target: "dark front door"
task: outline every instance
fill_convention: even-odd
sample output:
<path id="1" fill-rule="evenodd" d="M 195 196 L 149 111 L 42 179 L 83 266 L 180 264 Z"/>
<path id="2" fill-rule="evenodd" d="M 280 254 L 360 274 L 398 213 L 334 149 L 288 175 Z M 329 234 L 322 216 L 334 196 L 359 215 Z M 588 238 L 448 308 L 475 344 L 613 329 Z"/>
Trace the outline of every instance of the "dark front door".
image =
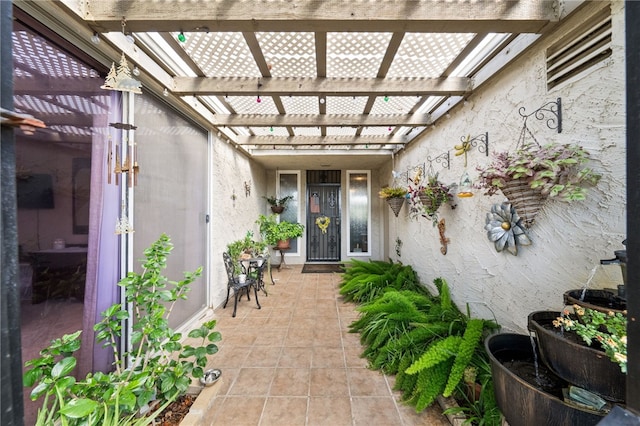
<path id="1" fill-rule="evenodd" d="M 323 183 L 321 184 L 308 184 L 308 197 L 307 204 L 308 208 L 307 217 L 307 261 L 340 261 L 340 184 L 330 183 Z"/>

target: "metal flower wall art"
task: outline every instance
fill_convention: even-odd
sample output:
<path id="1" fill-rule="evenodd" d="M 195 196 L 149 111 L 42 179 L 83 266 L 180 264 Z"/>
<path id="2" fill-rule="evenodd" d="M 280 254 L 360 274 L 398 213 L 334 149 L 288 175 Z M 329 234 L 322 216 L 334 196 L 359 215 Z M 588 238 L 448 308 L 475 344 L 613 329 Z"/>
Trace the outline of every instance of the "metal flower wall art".
<path id="1" fill-rule="evenodd" d="M 485 229 L 487 230 L 487 235 L 490 241 L 494 242 L 497 251 L 501 252 L 505 249 L 510 253 L 515 256 L 517 255 L 519 246 L 524 246 L 531 245 L 531 241 L 527 234 L 522 220 L 518 215 L 510 203 L 506 202 L 500 204 L 494 204 L 491 209 L 491 213 L 487 213 Z"/>

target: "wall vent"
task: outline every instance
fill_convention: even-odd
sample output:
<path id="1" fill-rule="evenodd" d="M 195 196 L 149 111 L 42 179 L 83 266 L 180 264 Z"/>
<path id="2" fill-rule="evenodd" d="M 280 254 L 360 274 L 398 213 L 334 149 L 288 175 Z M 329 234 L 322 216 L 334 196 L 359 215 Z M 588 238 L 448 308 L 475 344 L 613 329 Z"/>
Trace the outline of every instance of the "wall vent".
<path id="1" fill-rule="evenodd" d="M 598 63 L 611 56 L 612 50 L 611 46 L 612 32 L 611 12 L 609 6 L 602 10 L 575 28 L 570 33 L 548 48 L 546 53 L 547 85 L 548 90 L 568 80 L 581 74 Z"/>

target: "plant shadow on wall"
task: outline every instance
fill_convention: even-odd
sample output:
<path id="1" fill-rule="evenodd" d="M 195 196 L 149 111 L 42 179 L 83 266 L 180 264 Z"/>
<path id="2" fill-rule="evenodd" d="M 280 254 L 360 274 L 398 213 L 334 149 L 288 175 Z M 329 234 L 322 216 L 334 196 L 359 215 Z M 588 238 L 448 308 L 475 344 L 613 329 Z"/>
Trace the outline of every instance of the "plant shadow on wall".
<path id="1" fill-rule="evenodd" d="M 24 376 L 25 387 L 35 386 L 31 392 L 31 400 L 43 398 L 43 404 L 38 413 L 36 425 L 144 425 L 152 423 L 157 416 L 178 397 L 186 393 L 192 378 L 203 378 L 208 356 L 218 352 L 217 342 L 221 340 L 220 332 L 214 331 L 216 320 L 206 322 L 189 332 L 187 336 L 200 342 L 199 346 L 183 345 L 181 333 L 174 332 L 168 325 L 168 318 L 177 300 L 186 299 L 190 284 L 202 274 L 202 267 L 193 272 L 185 272 L 183 281 L 170 281 L 161 274 L 172 248 L 169 238 L 164 234 L 145 251 L 141 273 L 130 272 L 117 284 L 125 289 L 126 302 L 133 306 L 131 315 L 123 304 L 114 304 L 102 313 L 102 320 L 95 325 L 96 339 L 113 351 L 114 371 L 89 373 L 84 380 L 77 381 L 72 374 L 76 366 L 76 358 L 72 355 L 80 349 L 80 331 L 55 340 L 40 352 L 41 357 L 25 362 L 28 369 Z M 120 354 L 118 348 L 124 319 L 131 322 L 133 351 Z"/>

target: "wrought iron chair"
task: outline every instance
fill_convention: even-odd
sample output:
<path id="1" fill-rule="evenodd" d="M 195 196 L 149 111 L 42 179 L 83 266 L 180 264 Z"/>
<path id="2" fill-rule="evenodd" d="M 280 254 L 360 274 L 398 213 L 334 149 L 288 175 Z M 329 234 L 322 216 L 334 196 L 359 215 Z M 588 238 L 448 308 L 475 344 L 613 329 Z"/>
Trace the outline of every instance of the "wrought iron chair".
<path id="1" fill-rule="evenodd" d="M 229 299 L 231 288 L 234 292 L 234 308 L 232 316 L 235 317 L 236 315 L 238 299 L 242 292 L 246 292 L 247 298 L 250 301 L 250 290 L 253 288 L 258 309 L 261 309 L 258 297 L 257 281 L 246 274 L 246 280 L 242 283 L 239 277 L 235 270 L 234 262 L 227 252 L 223 252 L 223 258 L 228 278 L 227 291 L 227 296 L 222 309 L 226 308 Z"/>
<path id="2" fill-rule="evenodd" d="M 264 292 L 265 296 L 269 296 L 265 286 L 264 276 L 266 271 L 269 270 L 270 255 L 267 254 L 263 256 L 262 255 L 257 258 L 251 260 L 250 264 L 251 274 L 256 281 L 257 290 L 260 290 Z"/>

